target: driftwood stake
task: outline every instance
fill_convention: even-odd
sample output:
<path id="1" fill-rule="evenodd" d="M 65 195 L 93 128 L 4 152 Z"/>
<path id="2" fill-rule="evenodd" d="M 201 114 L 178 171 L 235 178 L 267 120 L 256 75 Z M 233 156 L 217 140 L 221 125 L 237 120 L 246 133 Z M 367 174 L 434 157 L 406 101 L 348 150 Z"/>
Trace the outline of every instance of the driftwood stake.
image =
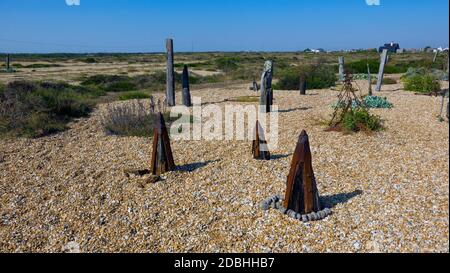
<path id="1" fill-rule="evenodd" d="M 260 106 L 261 112 L 266 113 L 272 112 L 271 111 L 273 103 L 273 91 L 272 87 L 273 67 L 273 62 L 271 61 L 266 61 L 264 67 L 264 69 L 261 80 L 261 89 Z"/>
<path id="2" fill-rule="evenodd" d="M 255 133 L 255 137 L 253 141 L 253 146 L 252 148 L 254 159 L 265 160 L 270 160 L 271 156 L 268 147 L 266 139 L 265 141 L 264 131 L 262 127 L 259 122 L 259 121 L 256 122 Z"/>
<path id="3" fill-rule="evenodd" d="M 189 77 L 188 67 L 189 66 L 185 65 L 183 70 L 182 81 L 182 102 L 184 106 L 188 107 L 192 106 L 190 90 Z"/>
<path id="4" fill-rule="evenodd" d="M 373 95 L 372 88 L 372 78 L 370 69 L 370 65 L 368 64 L 367 63 L 368 75 L 368 92 L 369 96 L 372 96 Z"/>
<path id="5" fill-rule="evenodd" d="M 284 207 L 302 215 L 321 211 L 321 206 L 318 191 L 312 165 L 312 158 L 310 148 L 309 139 L 307 133 L 303 130 L 300 136 L 296 147 L 291 165 L 291 167 L 287 182 L 287 188 L 284 203 Z"/>
<path id="6" fill-rule="evenodd" d="M 433 63 L 435 63 L 437 59 L 439 52 L 437 49 L 436 51 L 433 58 Z"/>
<path id="7" fill-rule="evenodd" d="M 169 106 L 175 106 L 175 89 L 174 68 L 174 57 L 173 44 L 173 40 L 171 39 L 167 39 L 166 42 L 166 49 L 167 69 L 166 92 L 167 102 Z"/>
<path id="8" fill-rule="evenodd" d="M 255 81 L 257 80 L 253 80 L 253 90 L 254 92 L 258 92 L 259 91 L 259 87 L 257 82 Z"/>
<path id="9" fill-rule="evenodd" d="M 344 57 L 339 57 L 339 81 L 342 82 L 343 82 L 345 78 L 344 73 L 345 73 L 344 66 Z"/>
<path id="10" fill-rule="evenodd" d="M 11 70 L 10 65 L 10 54 L 7 54 L 6 57 L 6 71 L 9 72 Z"/>
<path id="11" fill-rule="evenodd" d="M 160 175 L 174 170 L 175 166 L 169 137 L 165 122 L 160 111 L 156 116 L 156 122 L 154 131 L 153 148 L 152 152 L 151 171 L 153 175 Z"/>
<path id="12" fill-rule="evenodd" d="M 382 84 L 384 75 L 384 72 L 385 66 L 387 62 L 388 57 L 388 53 L 387 49 L 384 49 L 381 55 L 381 60 L 380 65 L 377 82 L 376 91 L 379 92 L 381 91 Z"/>
<path id="13" fill-rule="evenodd" d="M 301 77 L 300 80 L 300 95 L 306 95 L 307 86 L 307 82 L 305 78 L 303 77 Z"/>

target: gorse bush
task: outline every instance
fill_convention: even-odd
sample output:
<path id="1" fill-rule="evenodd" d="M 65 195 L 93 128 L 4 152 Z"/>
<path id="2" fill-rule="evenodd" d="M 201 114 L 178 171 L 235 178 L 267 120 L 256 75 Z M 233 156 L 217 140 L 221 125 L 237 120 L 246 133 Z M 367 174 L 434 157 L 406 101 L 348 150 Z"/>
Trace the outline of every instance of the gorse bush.
<path id="1" fill-rule="evenodd" d="M 441 87 L 439 80 L 433 75 L 431 74 L 426 74 L 424 75 L 415 75 L 411 77 L 405 78 L 403 80 L 404 85 L 404 89 L 408 91 L 413 91 L 423 93 L 428 93 L 433 92 L 440 91 Z"/>
<path id="2" fill-rule="evenodd" d="M 216 64 L 217 68 L 225 72 L 230 72 L 235 70 L 239 67 L 238 63 L 242 60 L 238 57 L 221 57 L 223 58 L 219 58 L 216 60 Z"/>
<path id="3" fill-rule="evenodd" d="M 345 113 L 342 120 L 342 128 L 348 132 L 371 131 L 378 131 L 382 129 L 382 122 L 380 118 L 374 115 L 371 115 L 366 109 L 362 108 L 357 108 Z"/>
<path id="4" fill-rule="evenodd" d="M 7 135 L 33 137 L 38 137 L 43 136 L 64 130 L 67 123 L 73 119 L 87 116 L 92 110 L 95 105 L 94 99 L 102 95 L 102 92 L 84 87 L 70 85 L 66 83 L 54 83 L 50 82 L 36 83 L 25 81 L 16 81 L 9 84 L 0 90 L 0 135 Z"/>
<path id="5" fill-rule="evenodd" d="M 278 83 L 274 85 L 274 89 L 285 90 L 299 90 L 300 82 L 300 78 L 306 79 L 308 89 L 321 89 L 328 88 L 335 85 L 337 78 L 331 66 L 320 64 L 313 65 L 308 65 L 297 67 L 292 67 L 288 69 L 285 69 L 276 74 L 276 78 L 278 79 Z"/>

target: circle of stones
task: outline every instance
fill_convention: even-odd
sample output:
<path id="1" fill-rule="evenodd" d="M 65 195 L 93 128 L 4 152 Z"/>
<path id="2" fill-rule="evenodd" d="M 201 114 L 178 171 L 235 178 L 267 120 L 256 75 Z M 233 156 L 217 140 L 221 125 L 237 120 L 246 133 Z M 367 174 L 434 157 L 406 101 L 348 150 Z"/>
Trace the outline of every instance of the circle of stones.
<path id="1" fill-rule="evenodd" d="M 293 219 L 301 221 L 305 223 L 313 221 L 317 221 L 322 220 L 332 214 L 332 209 L 326 208 L 318 212 L 313 212 L 309 214 L 303 215 L 292 210 L 283 207 L 282 202 L 284 198 L 280 196 L 275 195 L 275 196 L 270 197 L 263 201 L 260 206 L 261 209 L 266 211 L 271 209 L 275 209 Z"/>

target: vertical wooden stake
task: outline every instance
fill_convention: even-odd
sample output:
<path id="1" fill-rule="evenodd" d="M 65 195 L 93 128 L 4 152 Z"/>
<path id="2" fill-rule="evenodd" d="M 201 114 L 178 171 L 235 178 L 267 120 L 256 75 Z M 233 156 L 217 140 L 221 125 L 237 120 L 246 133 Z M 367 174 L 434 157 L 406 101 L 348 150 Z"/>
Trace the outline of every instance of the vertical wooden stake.
<path id="1" fill-rule="evenodd" d="M 345 77 L 344 72 L 345 74 L 344 65 L 344 57 L 339 57 L 339 81 L 342 82 L 344 81 Z"/>
<path id="2" fill-rule="evenodd" d="M 273 62 L 271 61 L 266 61 L 264 66 L 264 70 L 262 75 L 261 84 L 261 89 L 260 106 L 261 112 L 266 113 L 272 112 L 271 111 L 273 103 L 273 91 L 272 87 L 273 69 Z"/>
<path id="3" fill-rule="evenodd" d="M 258 120 L 256 123 L 255 133 L 255 137 L 253 141 L 253 145 L 252 150 L 254 158 L 254 159 L 265 160 L 270 160 L 271 156 L 268 147 L 266 139 L 265 141 L 264 131 L 262 127 L 259 122 Z"/>
<path id="4" fill-rule="evenodd" d="M 294 154 L 287 182 L 287 186 L 284 203 L 284 207 L 302 215 L 320 211 L 321 209 L 320 199 L 312 166 L 312 157 L 310 149 L 309 138 L 305 130 L 303 130 L 299 138 Z"/>
<path id="5" fill-rule="evenodd" d="M 259 90 L 258 84 L 257 84 L 256 80 L 253 80 L 253 90 L 254 92 L 258 92 Z"/>
<path id="6" fill-rule="evenodd" d="M 386 49 L 384 49 L 381 55 L 381 60 L 380 65 L 377 82 L 376 91 L 379 92 L 381 91 L 382 84 L 384 75 L 384 71 L 388 56 L 388 50 Z"/>
<path id="7" fill-rule="evenodd" d="M 373 95 L 372 88 L 372 78 L 371 74 L 370 67 L 369 63 L 367 63 L 368 75 L 368 92 L 369 96 L 372 96 Z"/>
<path id="8" fill-rule="evenodd" d="M 437 59 L 439 51 L 436 50 L 435 55 L 434 53 L 433 63 L 435 63 Z"/>
<path id="9" fill-rule="evenodd" d="M 174 57 L 173 44 L 173 40 L 171 39 L 167 39 L 166 42 L 166 49 L 167 55 L 166 53 L 167 65 L 167 71 L 166 92 L 167 102 L 169 106 L 174 106 L 176 105 L 175 98 L 175 89 L 174 68 Z"/>
<path id="10" fill-rule="evenodd" d="M 188 67 L 189 66 L 185 65 L 183 70 L 182 81 L 182 102 L 184 106 L 188 107 L 192 106 L 190 90 L 189 78 L 189 74 Z"/>
<path id="11" fill-rule="evenodd" d="M 301 77 L 300 80 L 300 95 L 306 95 L 307 86 L 307 82 L 305 78 L 303 77 Z"/>
<path id="12" fill-rule="evenodd" d="M 9 72 L 11 70 L 10 65 L 10 54 L 7 54 L 6 57 L 6 71 Z"/>
<path id="13" fill-rule="evenodd" d="M 151 171 L 153 175 L 160 175 L 174 170 L 175 166 L 169 137 L 165 122 L 161 112 L 156 115 L 156 120 L 154 132 L 153 147 L 152 154 L 151 167 Z"/>

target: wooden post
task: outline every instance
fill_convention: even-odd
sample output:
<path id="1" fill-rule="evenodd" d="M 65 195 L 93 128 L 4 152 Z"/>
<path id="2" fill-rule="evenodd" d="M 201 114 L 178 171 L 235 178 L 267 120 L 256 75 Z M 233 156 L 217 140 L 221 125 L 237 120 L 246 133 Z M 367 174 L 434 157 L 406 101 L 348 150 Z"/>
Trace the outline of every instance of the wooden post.
<path id="1" fill-rule="evenodd" d="M 259 90 L 259 88 L 257 83 L 254 79 L 253 81 L 253 90 L 254 92 L 258 92 Z"/>
<path id="2" fill-rule="evenodd" d="M 6 71 L 9 72 L 11 70 L 10 65 L 10 54 L 7 54 L 6 57 Z"/>
<path id="3" fill-rule="evenodd" d="M 305 78 L 303 77 L 301 77 L 300 80 L 300 95 L 306 95 L 307 86 L 307 82 Z"/>
<path id="4" fill-rule="evenodd" d="M 175 98 L 175 87 L 174 66 L 174 57 L 173 44 L 173 40 L 171 39 L 167 39 L 166 42 L 166 49 L 167 55 L 166 53 L 167 65 L 167 71 L 166 92 L 167 102 L 169 106 L 174 106 L 176 105 Z"/>
<path id="5" fill-rule="evenodd" d="M 435 63 L 437 59 L 439 51 L 437 49 L 434 55 L 433 62 L 434 63 Z"/>
<path id="6" fill-rule="evenodd" d="M 368 92 L 369 96 L 372 96 L 373 95 L 372 88 L 372 79 L 371 74 L 370 67 L 369 63 L 367 63 L 368 75 Z"/>
<path id="7" fill-rule="evenodd" d="M 264 70 L 262 75 L 261 84 L 261 89 L 260 106 L 261 112 L 266 113 L 272 112 L 271 111 L 273 103 L 273 91 L 272 87 L 273 67 L 273 62 L 271 61 L 266 61 L 264 66 Z"/>
<path id="8" fill-rule="evenodd" d="M 345 74 L 344 65 L 344 57 L 339 57 L 339 81 L 342 82 L 344 81 L 345 77 L 344 72 Z"/>
<path id="9" fill-rule="evenodd" d="M 266 139 L 265 141 L 264 131 L 262 127 L 259 122 L 259 121 L 256 122 L 255 133 L 255 137 L 253 141 L 252 151 L 253 153 L 254 159 L 263 160 L 270 160 L 271 156 L 268 147 Z"/>
<path id="10" fill-rule="evenodd" d="M 156 120 L 154 132 L 153 147 L 152 154 L 151 167 L 151 171 L 153 175 L 160 175 L 174 170 L 175 166 L 169 137 L 165 122 L 161 112 L 156 115 Z"/>
<path id="11" fill-rule="evenodd" d="M 379 92 L 381 91 L 382 84 L 384 75 L 384 71 L 388 56 L 388 50 L 386 49 L 384 49 L 381 55 L 381 60 L 380 65 L 377 82 L 376 91 Z"/>
<path id="12" fill-rule="evenodd" d="M 284 203 L 284 208 L 289 209 L 295 212 L 303 215 L 312 213 L 313 212 L 319 212 L 321 209 L 320 199 L 312 166 L 312 158 L 310 149 L 309 138 L 305 130 L 303 130 L 300 136 L 296 147 L 291 165 L 291 167 L 287 182 L 287 186 Z"/>
<path id="13" fill-rule="evenodd" d="M 185 65 L 183 70 L 182 81 L 182 102 L 184 106 L 188 107 L 192 106 L 191 99 L 190 89 L 189 78 L 188 66 L 186 65 Z"/>

